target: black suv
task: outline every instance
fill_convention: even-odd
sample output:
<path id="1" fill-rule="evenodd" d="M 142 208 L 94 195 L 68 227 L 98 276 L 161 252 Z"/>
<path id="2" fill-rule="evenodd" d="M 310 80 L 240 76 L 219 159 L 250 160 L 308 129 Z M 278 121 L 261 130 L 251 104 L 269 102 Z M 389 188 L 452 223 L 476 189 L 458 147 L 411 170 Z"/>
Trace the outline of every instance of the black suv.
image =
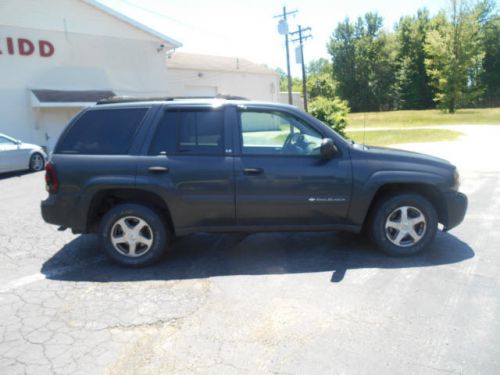
<path id="1" fill-rule="evenodd" d="M 41 205 L 44 220 L 79 233 L 98 233 L 102 247 L 112 259 L 124 265 L 139 266 L 155 262 L 166 251 L 172 238 L 195 232 L 325 231 L 340 230 L 359 232 L 366 229 L 378 248 L 391 255 L 407 255 L 419 252 L 432 242 L 440 222 L 446 231 L 463 221 L 467 205 L 467 197 L 458 192 L 459 178 L 455 167 L 446 161 L 420 154 L 360 145 L 344 139 L 322 122 L 292 106 L 239 100 L 208 99 L 135 101 L 122 99 L 109 101 L 84 110 L 73 119 L 62 134 L 46 167 L 46 182 L 49 196 Z"/>

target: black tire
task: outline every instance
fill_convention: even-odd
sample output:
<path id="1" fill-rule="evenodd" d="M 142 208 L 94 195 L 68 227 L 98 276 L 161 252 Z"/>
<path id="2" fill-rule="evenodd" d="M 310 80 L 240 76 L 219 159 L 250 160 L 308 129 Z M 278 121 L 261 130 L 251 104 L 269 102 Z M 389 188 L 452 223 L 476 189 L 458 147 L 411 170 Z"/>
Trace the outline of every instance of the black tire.
<path id="1" fill-rule="evenodd" d="M 31 155 L 29 162 L 29 170 L 33 172 L 35 172 L 43 170 L 45 166 L 45 159 L 41 153 L 37 152 L 36 152 Z"/>
<path id="2" fill-rule="evenodd" d="M 141 204 L 131 203 L 125 203 L 116 206 L 109 210 L 101 220 L 99 230 L 99 235 L 101 247 L 112 260 L 121 265 L 131 267 L 141 267 L 152 264 L 159 260 L 166 251 L 169 240 L 170 234 L 162 215 L 150 208 Z M 140 241 L 142 239 L 151 241 L 151 245 L 142 244 L 134 245 L 135 256 L 125 254 L 130 254 L 130 246 L 126 240 L 118 244 L 113 244 L 113 240 L 118 241 L 126 236 L 125 231 L 133 230 L 143 224 L 146 223 L 140 233 L 130 234 Z M 128 225 L 124 232 L 122 225 Z M 118 223 L 122 219 L 125 221 Z"/>
<path id="3" fill-rule="evenodd" d="M 392 256 L 403 256 L 416 254 L 424 250 L 434 239 L 436 235 L 438 220 L 436 211 L 432 204 L 425 198 L 417 194 L 411 193 L 405 193 L 383 199 L 376 205 L 369 225 L 370 237 L 377 247 L 382 251 Z M 401 219 L 403 210 L 407 213 L 407 217 L 417 223 L 422 217 L 426 220 L 416 224 L 406 221 L 408 225 L 398 224 L 404 221 Z M 401 225 L 401 231 L 392 227 L 394 222 L 397 226 Z M 387 222 L 389 227 L 385 228 Z"/>

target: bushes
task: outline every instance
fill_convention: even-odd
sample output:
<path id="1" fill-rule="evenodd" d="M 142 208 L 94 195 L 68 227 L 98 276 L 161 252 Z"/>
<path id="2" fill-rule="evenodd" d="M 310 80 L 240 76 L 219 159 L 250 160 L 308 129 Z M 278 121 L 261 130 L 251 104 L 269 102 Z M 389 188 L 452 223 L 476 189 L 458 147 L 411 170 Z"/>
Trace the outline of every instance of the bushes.
<path id="1" fill-rule="evenodd" d="M 320 96 L 318 96 L 311 100 L 309 104 L 309 113 L 329 126 L 338 133 L 345 137 L 345 133 L 344 131 L 347 125 L 347 116 L 349 112 L 349 108 L 347 102 L 337 97 L 330 99 Z"/>

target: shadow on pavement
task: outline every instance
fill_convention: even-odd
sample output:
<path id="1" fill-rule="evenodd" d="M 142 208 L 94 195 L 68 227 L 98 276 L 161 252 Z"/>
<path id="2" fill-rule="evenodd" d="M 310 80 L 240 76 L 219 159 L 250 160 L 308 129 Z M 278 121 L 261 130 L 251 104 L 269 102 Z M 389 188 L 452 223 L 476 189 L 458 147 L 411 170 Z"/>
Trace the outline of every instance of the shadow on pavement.
<path id="1" fill-rule="evenodd" d="M 29 174 L 34 173 L 38 173 L 43 171 L 36 172 L 32 172 L 28 170 L 21 170 L 23 171 L 8 172 L 0 173 L 0 180 L 2 180 L 11 178 L 16 177 L 20 177 Z"/>
<path id="2" fill-rule="evenodd" d="M 331 282 L 340 282 L 349 269 L 426 267 L 461 262 L 474 256 L 474 251 L 465 243 L 450 234 L 439 232 L 435 241 L 427 251 L 419 255 L 408 257 L 389 257 L 374 250 L 372 245 L 363 237 L 345 233 L 266 233 L 250 235 L 238 234 L 210 234 L 202 233 L 180 238 L 173 244 L 171 252 L 158 264 L 140 269 L 131 269 L 118 266 L 108 261 L 98 249 L 96 237 L 88 235 L 80 236 L 66 245 L 44 264 L 41 271 L 49 279 L 72 281 L 114 282 L 152 280 L 170 280 L 204 278 L 215 276 L 281 274 L 319 272 L 333 272 Z"/>

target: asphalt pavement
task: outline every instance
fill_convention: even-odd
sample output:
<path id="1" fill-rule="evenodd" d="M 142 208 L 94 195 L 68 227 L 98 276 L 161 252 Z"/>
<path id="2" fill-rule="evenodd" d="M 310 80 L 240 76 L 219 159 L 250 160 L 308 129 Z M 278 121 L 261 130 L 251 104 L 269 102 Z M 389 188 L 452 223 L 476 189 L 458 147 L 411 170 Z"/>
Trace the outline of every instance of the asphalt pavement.
<path id="1" fill-rule="evenodd" d="M 271 233 L 250 235 L 196 234 L 177 240 L 171 253 L 159 265 L 139 270 L 121 268 L 109 262 L 99 251 L 94 236 L 76 236 L 44 223 L 40 216 L 39 203 L 45 196 L 43 174 L 10 174 L 0 179 L 0 374 L 385 374 L 498 374 L 500 366 L 500 178 L 500 148 L 486 149 L 493 141 L 491 136 L 480 144 L 468 138 L 451 145 L 408 145 L 400 146 L 447 156 L 463 168 L 461 190 L 469 196 L 470 206 L 464 223 L 449 233 L 441 233 L 426 253 L 407 258 L 391 258 L 379 253 L 363 238 L 348 234 L 320 233 Z"/>

